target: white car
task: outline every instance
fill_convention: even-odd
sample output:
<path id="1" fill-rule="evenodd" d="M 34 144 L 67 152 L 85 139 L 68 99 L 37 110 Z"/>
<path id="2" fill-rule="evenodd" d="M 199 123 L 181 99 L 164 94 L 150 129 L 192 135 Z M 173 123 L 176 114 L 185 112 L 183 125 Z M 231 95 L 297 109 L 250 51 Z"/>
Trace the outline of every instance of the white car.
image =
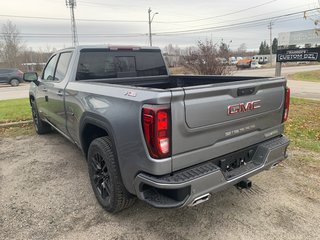
<path id="1" fill-rule="evenodd" d="M 251 68 L 256 69 L 262 68 L 261 67 L 261 65 L 257 62 L 251 62 Z"/>

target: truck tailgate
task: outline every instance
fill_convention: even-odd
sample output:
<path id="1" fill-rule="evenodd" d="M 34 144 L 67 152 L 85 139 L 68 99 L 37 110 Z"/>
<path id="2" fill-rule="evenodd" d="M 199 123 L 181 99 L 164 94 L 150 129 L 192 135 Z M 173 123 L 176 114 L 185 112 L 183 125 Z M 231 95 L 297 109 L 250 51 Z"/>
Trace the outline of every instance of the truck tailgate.
<path id="1" fill-rule="evenodd" d="M 281 134 L 283 130 L 283 126 L 282 121 L 284 102 L 286 82 L 284 78 L 258 78 L 255 80 L 248 80 L 240 82 L 231 82 L 213 85 L 184 88 L 184 94 L 183 98 L 173 92 L 172 103 L 172 165 L 173 171 L 187 167 L 249 146 L 276 136 Z"/>

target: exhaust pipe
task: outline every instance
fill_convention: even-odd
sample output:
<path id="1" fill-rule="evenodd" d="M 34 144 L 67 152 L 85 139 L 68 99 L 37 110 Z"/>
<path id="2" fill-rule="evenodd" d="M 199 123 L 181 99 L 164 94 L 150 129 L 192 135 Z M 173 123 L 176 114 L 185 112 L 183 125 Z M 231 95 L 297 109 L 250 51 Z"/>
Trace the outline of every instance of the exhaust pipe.
<path id="1" fill-rule="evenodd" d="M 272 169 L 276 167 L 279 163 L 274 163 L 271 167 L 270 169 Z"/>
<path id="2" fill-rule="evenodd" d="M 252 186 L 252 182 L 250 180 L 246 179 L 244 180 L 243 180 L 236 184 L 236 187 L 239 189 L 250 189 Z"/>
<path id="3" fill-rule="evenodd" d="M 212 194 L 208 193 L 206 194 L 205 194 L 195 199 L 194 200 L 189 206 L 192 207 L 204 202 L 208 201 L 210 199 L 211 195 Z"/>

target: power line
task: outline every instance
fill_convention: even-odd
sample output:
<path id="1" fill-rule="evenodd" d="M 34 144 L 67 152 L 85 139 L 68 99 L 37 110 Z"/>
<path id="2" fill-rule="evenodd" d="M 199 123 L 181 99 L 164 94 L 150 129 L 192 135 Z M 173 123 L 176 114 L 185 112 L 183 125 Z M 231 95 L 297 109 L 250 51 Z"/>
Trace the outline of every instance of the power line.
<path id="1" fill-rule="evenodd" d="M 82 3 L 84 3 L 84 5 L 91 6 L 95 6 L 99 7 L 103 6 L 107 7 L 111 8 L 109 7 L 122 8 L 124 7 L 129 8 L 141 8 L 139 9 L 143 8 L 142 6 L 132 5 L 127 5 L 123 6 L 125 5 L 116 4 L 100 3 L 95 2 L 83 1 L 82 0 L 77 2 Z"/>
<path id="2" fill-rule="evenodd" d="M 220 15 L 204 18 L 194 19 L 194 20 L 176 21 L 157 21 L 157 23 L 184 23 L 197 22 L 212 19 L 223 17 L 227 16 L 232 15 L 243 12 L 263 6 L 267 5 L 274 2 L 279 1 L 277 0 L 270 0 L 272 1 L 268 1 L 261 4 L 255 5 L 251 7 L 246 8 L 235 11 Z M 120 6 L 122 5 L 117 5 L 98 3 L 93 3 L 85 1 L 80 1 L 78 2 L 86 3 L 91 5 L 104 6 Z"/>
<path id="3" fill-rule="evenodd" d="M 301 9 L 301 8 L 306 6 L 304 3 L 303 5 L 299 5 L 294 7 L 288 8 L 284 10 L 280 10 L 271 12 L 272 13 L 268 12 L 263 14 L 255 15 L 247 17 L 240 18 L 229 20 L 227 20 L 216 22 L 215 21 L 214 24 L 226 23 L 230 22 L 231 23 L 238 22 L 239 20 L 252 19 L 254 20 L 254 18 L 263 16 L 267 15 L 271 16 L 270 18 L 274 17 L 272 15 L 272 14 L 294 9 L 298 8 Z M 211 26 L 214 23 L 207 23 L 207 24 L 196 25 L 192 25 L 192 27 L 196 27 Z M 167 31 L 171 29 L 166 29 L 167 30 L 157 30 L 160 31 Z M 177 29 L 172 29 L 173 30 L 177 31 Z M 191 27 L 189 24 L 188 27 Z"/>
<path id="4" fill-rule="evenodd" d="M 278 0 L 273 0 L 261 4 L 246 8 L 232 12 L 231 12 L 224 14 L 210 17 L 197 19 L 193 20 L 179 21 L 171 21 L 166 23 L 185 23 L 196 22 L 203 21 L 211 19 L 215 19 L 218 18 L 232 15 L 243 12 L 260 7 L 277 1 Z"/>
<path id="5" fill-rule="evenodd" d="M 200 32 L 204 31 L 217 29 L 221 28 L 245 25 L 247 24 L 259 22 L 263 22 L 270 21 L 274 19 L 286 17 L 295 15 L 299 14 L 303 14 L 305 12 L 309 12 L 314 11 L 320 9 L 318 8 L 313 8 L 315 9 L 310 9 L 308 10 L 291 13 L 280 15 L 278 16 L 254 20 L 237 23 L 224 25 L 211 27 L 203 28 L 192 29 L 186 30 L 175 31 L 165 32 L 159 32 L 156 34 L 166 34 L 185 33 L 191 33 Z"/>
<path id="6" fill-rule="evenodd" d="M 120 34 L 122 33 L 117 34 L 95 33 L 83 33 L 77 35 L 79 36 L 87 38 L 106 38 L 104 37 L 113 38 L 118 37 L 125 38 L 144 37 L 148 35 L 147 33 L 132 33 Z M 26 38 L 68 38 L 72 35 L 69 33 L 20 33 L 20 36 Z M 228 30 L 233 28 L 254 27 L 261 26 L 265 25 L 265 22 L 260 22 L 258 23 L 252 24 L 248 26 L 247 25 L 243 26 L 233 26 L 226 28 L 216 29 L 217 32 L 218 31 L 223 31 Z M 292 15 L 290 18 L 286 18 L 281 20 L 278 20 L 278 22 L 283 22 L 290 21 L 298 19 L 300 19 L 300 17 L 296 17 L 292 18 Z M 157 36 L 173 36 L 189 34 L 195 34 L 193 33 L 178 33 L 180 34 L 160 35 Z M 202 33 L 206 33 L 215 31 L 215 30 L 208 30 L 210 31 L 205 31 L 197 33 L 196 34 Z M 0 33 L 1 36 L 4 33 Z"/>
<path id="7" fill-rule="evenodd" d="M 148 23 L 148 21 L 144 20 L 130 20 L 122 19 L 124 20 L 118 19 L 120 20 L 112 19 L 93 19 L 81 18 L 77 18 L 77 21 L 92 22 L 104 22 L 123 23 Z M 33 19 L 53 20 L 62 21 L 70 21 L 70 19 L 68 18 L 51 17 L 37 16 L 14 15 L 3 14 L 0 14 L 0 17 L 14 18 Z M 161 24 L 176 23 L 178 22 L 166 21 L 154 21 L 154 23 Z M 209 17 L 212 18 L 216 18 L 224 16 L 228 16 L 226 15 L 219 15 L 221 16 Z M 319 10 L 320 8 L 315 8 L 313 9 L 309 9 L 312 10 Z M 200 19 L 196 20 L 189 20 L 192 21 L 196 21 L 200 20 Z M 179 21 L 182 23 L 185 21 Z M 201 19 L 201 20 L 205 20 L 203 19 L 205 18 Z M 244 19 L 246 18 L 242 18 L 240 19 Z M 208 25 L 210 24 L 206 24 L 204 25 Z M 291 8 L 290 8 L 288 9 L 293 9 Z"/>
<path id="8" fill-rule="evenodd" d="M 211 32 L 215 30 L 219 30 L 219 31 L 227 29 L 245 27 L 252 27 L 256 26 L 263 25 L 268 21 L 268 22 L 279 18 L 283 18 L 282 21 L 291 20 L 295 19 L 287 19 L 301 13 L 314 11 L 320 9 L 320 8 L 309 9 L 309 10 L 292 13 L 285 14 L 269 18 L 266 18 L 249 21 L 231 24 L 217 26 L 213 26 L 208 28 L 192 29 L 183 30 L 179 31 L 163 32 L 156 32 L 155 34 L 159 36 L 174 36 L 188 34 L 202 33 Z M 77 34 L 84 37 L 137 37 L 146 36 L 146 34 L 142 33 L 110 34 L 85 33 L 83 34 Z M 47 34 L 25 33 L 19 35 L 23 37 L 32 38 L 36 37 L 49 38 L 49 37 L 62 38 L 71 35 L 61 33 L 55 34 Z"/>
<path id="9" fill-rule="evenodd" d="M 237 26 L 232 26 L 223 28 L 211 29 L 205 31 L 193 32 L 189 32 L 170 34 L 156 34 L 157 36 L 174 37 L 186 35 L 195 34 L 200 34 L 217 32 L 230 31 L 230 29 L 234 29 L 251 28 L 265 26 L 266 22 L 259 22 L 259 23 L 247 25 Z M 294 18 L 290 18 L 277 21 L 280 22 L 284 22 L 291 21 L 299 19 L 301 19 L 301 17 L 296 17 Z"/>
<path id="10" fill-rule="evenodd" d="M 70 19 L 66 18 L 49 17 L 37 16 L 31 16 L 13 15 L 7 15 L 1 14 L 0 17 L 16 18 L 33 19 L 53 20 L 70 21 Z M 122 23 L 120 22 L 139 23 L 146 23 L 149 21 L 141 21 L 123 20 L 103 19 L 82 19 L 80 18 L 76 20 L 78 21 L 95 22 L 117 22 Z"/>
<path id="11" fill-rule="evenodd" d="M 69 37 L 73 35 L 71 34 L 62 33 L 50 34 L 30 33 L 29 33 L 23 33 L 19 34 L 20 37 L 29 38 L 71 38 Z M 147 34 L 92 34 L 86 33 L 88 34 L 78 34 L 78 36 L 83 37 L 89 38 L 106 37 L 138 37 L 147 36 Z M 0 32 L 0 36 L 5 34 L 1 33 Z"/>

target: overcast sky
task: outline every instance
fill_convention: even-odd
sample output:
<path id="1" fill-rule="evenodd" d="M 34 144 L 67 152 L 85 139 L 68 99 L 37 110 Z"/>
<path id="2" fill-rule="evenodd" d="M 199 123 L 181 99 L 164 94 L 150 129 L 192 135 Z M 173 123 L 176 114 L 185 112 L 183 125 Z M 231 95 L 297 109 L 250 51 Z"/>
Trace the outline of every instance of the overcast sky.
<path id="1" fill-rule="evenodd" d="M 148 16 L 147 11 L 150 6 L 153 12 L 160 12 L 154 18 L 152 25 L 153 39 L 154 46 L 162 47 L 170 43 L 183 47 L 193 45 L 199 40 L 210 38 L 215 42 L 222 40 L 228 43 L 232 41 L 230 45 L 232 49 L 237 49 L 241 43 L 245 43 L 248 49 L 258 49 L 260 42 L 264 40 L 269 41 L 268 18 L 302 11 L 319 7 L 318 0 L 229 0 L 222 1 L 204 0 L 199 1 L 189 0 L 117 0 L 78 0 L 75 11 L 76 21 L 80 44 L 125 44 L 148 45 Z M 70 11 L 66 8 L 65 0 L 13 0 L 7 1 L 1 0 L 0 7 L 0 25 L 10 20 L 18 27 L 26 46 L 34 49 L 51 47 L 60 48 L 71 46 L 71 34 Z M 277 37 L 279 32 L 297 31 L 314 28 L 312 21 L 303 19 L 303 14 L 299 14 L 273 19 L 273 36 Z M 320 12 L 309 12 L 311 16 L 316 14 L 320 19 Z M 184 31 L 196 30 L 196 33 Z M 266 20 L 255 22 L 262 19 Z"/>

